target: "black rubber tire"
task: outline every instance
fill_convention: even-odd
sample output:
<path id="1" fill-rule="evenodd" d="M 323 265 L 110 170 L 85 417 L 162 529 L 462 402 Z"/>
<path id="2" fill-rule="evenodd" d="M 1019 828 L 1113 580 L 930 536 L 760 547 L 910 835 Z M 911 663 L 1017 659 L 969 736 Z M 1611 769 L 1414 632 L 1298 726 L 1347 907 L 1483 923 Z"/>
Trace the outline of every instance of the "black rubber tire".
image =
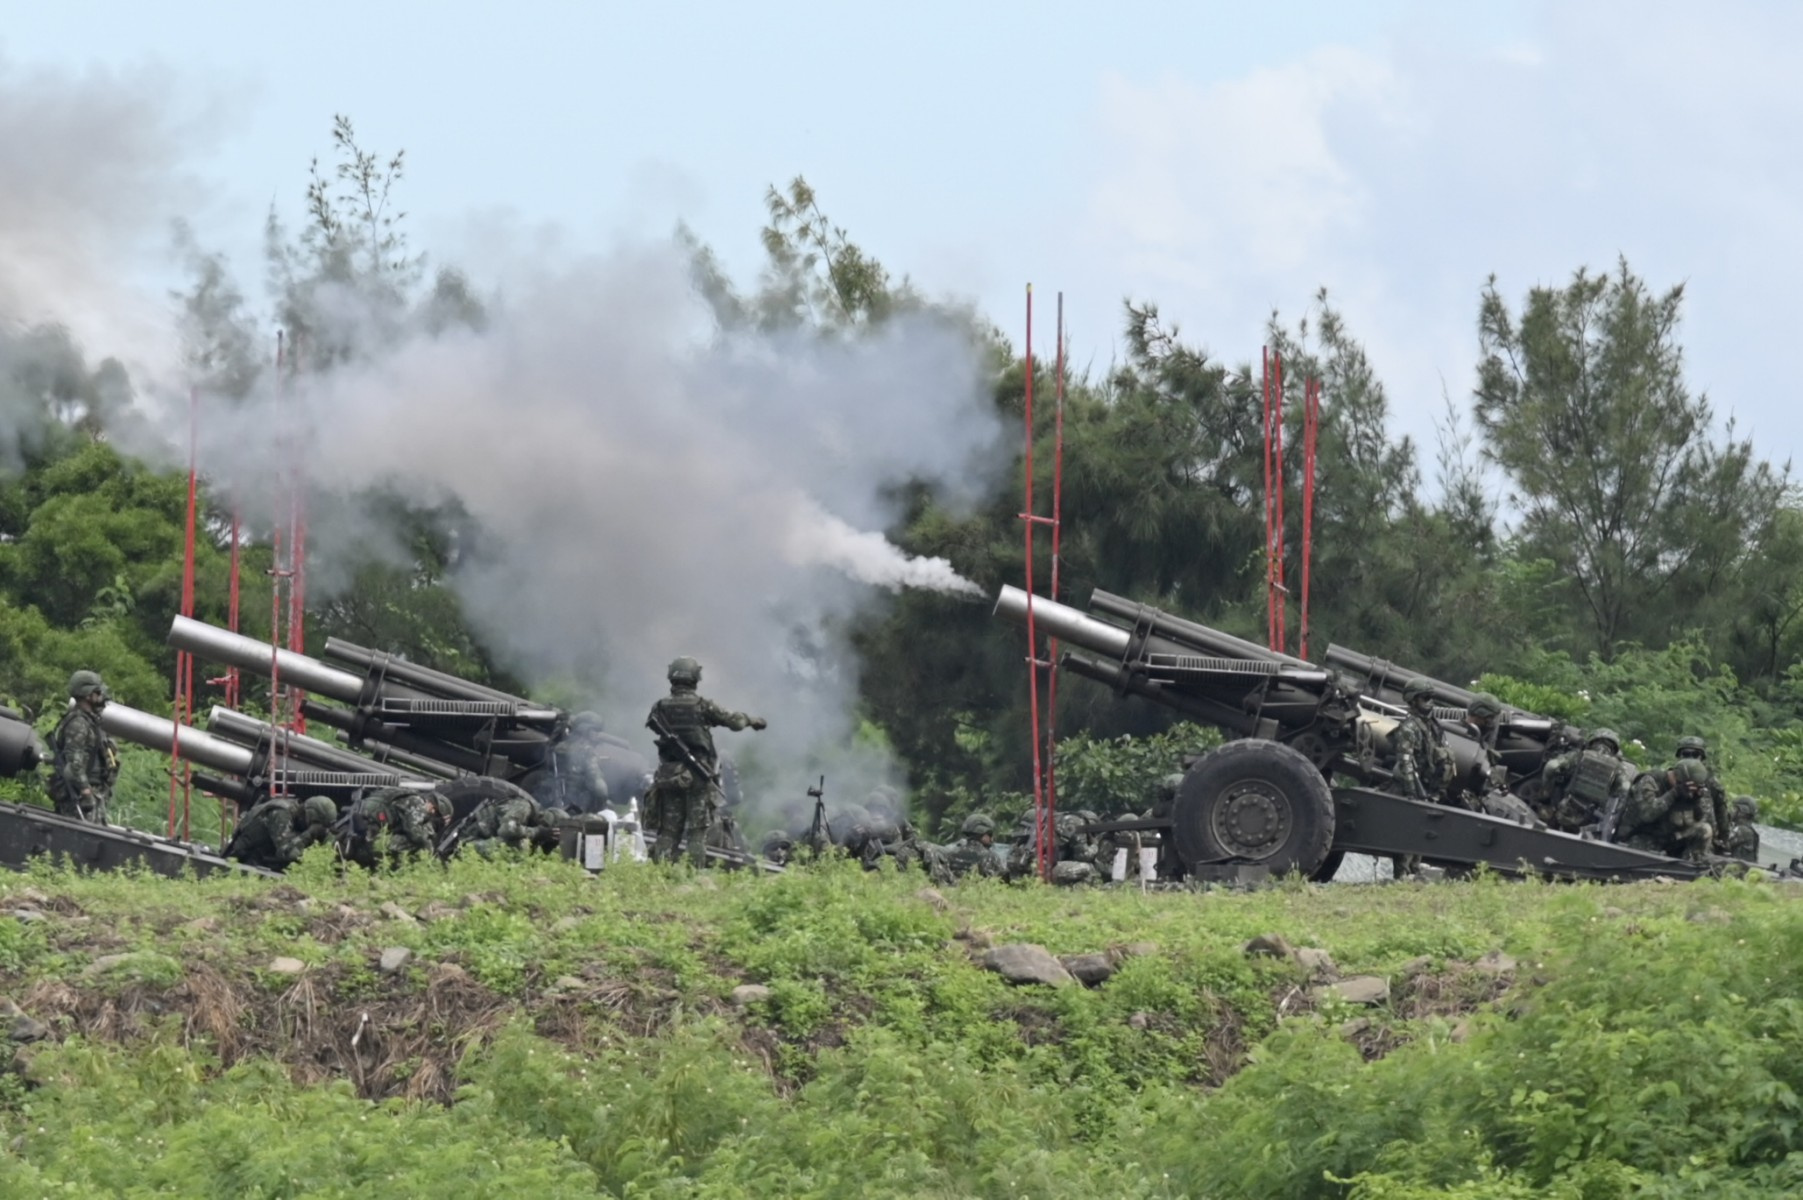
<path id="1" fill-rule="evenodd" d="M 1319 868 L 1309 876 L 1313 882 L 1331 882 L 1343 864 L 1345 851 L 1330 851 Z"/>
<path id="2" fill-rule="evenodd" d="M 439 785 L 432 790 L 448 801 L 453 809 L 452 822 L 460 821 L 485 800 L 519 797 L 530 798 L 530 794 L 515 784 L 493 776 L 465 776 Z"/>
<path id="3" fill-rule="evenodd" d="M 1186 773 L 1174 806 L 1172 836 L 1178 856 L 1190 874 L 1203 880 L 1245 865 L 1263 866 L 1276 876 L 1296 872 L 1311 878 L 1324 866 L 1331 851 L 1335 826 L 1335 812 L 1331 789 L 1314 764 L 1296 749 L 1274 741 L 1246 739 L 1229 742 L 1207 754 Z"/>

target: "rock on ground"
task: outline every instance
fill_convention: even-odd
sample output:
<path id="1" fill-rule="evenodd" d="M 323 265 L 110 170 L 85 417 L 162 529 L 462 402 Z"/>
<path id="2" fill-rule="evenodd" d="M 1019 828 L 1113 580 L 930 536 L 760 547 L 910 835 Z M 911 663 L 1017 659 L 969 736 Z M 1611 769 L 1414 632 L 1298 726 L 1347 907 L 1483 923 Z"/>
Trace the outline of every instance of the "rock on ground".
<path id="1" fill-rule="evenodd" d="M 744 1008 L 756 1003 L 768 1000 L 774 995 L 772 989 L 764 985 L 754 984 L 745 984 L 735 987 L 730 994 L 730 1000 L 737 1007 Z"/>
<path id="2" fill-rule="evenodd" d="M 1056 987 L 1066 986 L 1074 981 L 1073 976 L 1058 959 L 1043 947 L 1035 944 L 1017 943 L 994 947 L 984 955 L 981 965 L 999 974 L 1011 984 L 1040 984 Z"/>
<path id="3" fill-rule="evenodd" d="M 382 952 L 379 962 L 379 968 L 383 973 L 392 974 L 402 970 L 414 957 L 413 951 L 405 947 L 389 947 Z"/>
<path id="4" fill-rule="evenodd" d="M 1311 989 L 1311 995 L 1318 1000 L 1336 997 L 1348 1003 L 1372 1006 L 1384 1004 L 1389 1000 L 1389 985 L 1386 979 L 1375 976 L 1354 976 L 1334 983 L 1321 985 Z"/>
<path id="5" fill-rule="evenodd" d="M 1110 955 L 1103 953 L 1059 956 L 1058 961 L 1071 975 L 1086 986 L 1094 987 L 1106 981 L 1115 973 L 1116 963 Z"/>

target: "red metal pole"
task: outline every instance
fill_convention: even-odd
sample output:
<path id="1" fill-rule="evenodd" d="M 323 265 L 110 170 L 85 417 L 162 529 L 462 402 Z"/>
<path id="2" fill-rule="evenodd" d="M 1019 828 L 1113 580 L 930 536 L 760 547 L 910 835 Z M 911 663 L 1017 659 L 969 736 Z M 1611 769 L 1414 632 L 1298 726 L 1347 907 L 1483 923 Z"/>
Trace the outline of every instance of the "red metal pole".
<path id="1" fill-rule="evenodd" d="M 1267 625 L 1267 643 L 1274 649 L 1276 638 L 1276 624 L 1272 568 L 1273 516 L 1271 441 L 1271 350 L 1266 346 L 1262 351 L 1261 381 L 1263 397 L 1264 503 L 1265 508 L 1266 540 L 1264 548 L 1266 564 Z"/>
<path id="2" fill-rule="evenodd" d="M 1275 630 L 1275 639 L 1271 647 L 1280 653 L 1287 653 L 1287 590 L 1285 582 L 1286 533 L 1284 507 L 1283 457 L 1284 373 L 1280 353 L 1273 353 L 1275 380 L 1272 424 L 1275 510 L 1273 555 Z"/>
<path id="3" fill-rule="evenodd" d="M 1052 549 L 1050 596 L 1055 602 L 1060 597 L 1062 468 L 1065 383 L 1065 334 L 1063 296 L 1061 291 L 1057 298 L 1057 347 L 1055 375 L 1056 399 L 1053 496 L 1051 525 Z M 1047 675 L 1047 709 L 1045 743 L 1045 801 L 1048 824 L 1055 828 L 1057 811 L 1056 792 L 1056 717 L 1058 642 L 1053 638 L 1048 641 Z"/>
<path id="4" fill-rule="evenodd" d="M 230 539 L 230 557 L 228 591 L 228 627 L 234 633 L 239 631 L 240 621 L 241 531 L 241 516 L 234 497 Z M 240 674 L 237 667 L 228 668 L 225 678 L 225 698 L 227 707 L 236 708 L 240 706 Z"/>
<path id="5" fill-rule="evenodd" d="M 1028 283 L 1026 291 L 1025 375 L 1024 406 L 1024 539 L 1029 678 L 1030 686 L 1030 718 L 1032 729 L 1032 779 L 1038 864 L 1043 876 L 1050 871 L 1046 863 L 1049 836 L 1045 830 L 1041 725 L 1039 707 L 1038 645 L 1033 598 L 1034 539 L 1033 532 L 1036 521 L 1033 497 L 1034 470 L 1033 455 L 1034 428 L 1032 402 L 1034 367 L 1032 348 L 1032 289 Z"/>
<path id="6" fill-rule="evenodd" d="M 1305 386 L 1304 429 L 1304 461 L 1299 648 L 1299 656 L 1306 660 L 1308 653 L 1311 557 L 1312 553 L 1312 519 L 1313 513 L 1320 384 L 1319 379 L 1308 379 Z"/>
<path id="7" fill-rule="evenodd" d="M 191 721 L 193 706 L 193 658 L 188 652 L 178 652 L 175 664 L 169 801 L 166 832 L 172 838 L 176 833 L 177 793 L 181 794 L 181 827 L 183 841 L 190 838 L 191 768 L 179 755 L 181 729 Z M 190 467 L 184 540 L 184 559 L 181 604 L 181 615 L 192 617 L 194 604 L 195 547 L 197 502 L 197 467 L 198 389 L 190 389 Z"/>
<path id="8" fill-rule="evenodd" d="M 289 475 L 290 565 L 288 619 L 288 647 L 297 652 L 304 652 L 305 571 L 306 524 L 304 484 L 305 473 L 298 446 L 291 444 L 288 462 Z M 297 691 L 291 696 L 290 727 L 303 735 L 306 727 L 302 710 L 305 694 Z M 293 369 L 298 377 L 301 361 L 301 342 L 298 335 L 294 342 Z"/>

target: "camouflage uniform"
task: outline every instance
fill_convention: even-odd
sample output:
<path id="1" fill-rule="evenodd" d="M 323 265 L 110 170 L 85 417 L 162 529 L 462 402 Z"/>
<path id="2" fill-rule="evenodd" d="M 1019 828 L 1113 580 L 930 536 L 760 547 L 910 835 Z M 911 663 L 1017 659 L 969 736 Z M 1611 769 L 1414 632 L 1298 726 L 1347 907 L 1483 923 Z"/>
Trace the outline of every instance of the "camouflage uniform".
<path id="1" fill-rule="evenodd" d="M 109 698 L 101 677 L 93 671 L 76 671 L 70 679 L 69 692 L 74 701 L 49 739 L 54 762 L 47 788 L 57 813 L 100 824 L 106 823 L 107 809 L 118 774 L 119 762 L 116 745 L 100 724 L 99 715 Z"/>
<path id="2" fill-rule="evenodd" d="M 654 787 L 655 801 L 647 801 L 657 814 L 658 836 L 650 856 L 657 862 L 673 861 L 678 843 L 686 836 L 690 861 L 698 867 L 705 863 L 708 834 L 718 805 L 718 757 L 710 730 L 715 727 L 762 730 L 768 724 L 762 719 L 727 710 L 696 692 L 702 669 L 694 659 L 685 657 L 673 661 L 668 673 L 672 694 L 654 703 L 646 723 L 658 738 L 659 762 Z"/>
<path id="3" fill-rule="evenodd" d="M 1731 825 L 1728 797 L 1707 758 L 1707 743 L 1701 736 L 1689 735 L 1679 739 L 1676 749 L 1676 757 L 1681 760 L 1690 759 L 1703 763 L 1708 772 L 1708 779 L 1705 788 L 1709 796 L 1713 827 L 1716 833 L 1716 847 L 1726 854 L 1725 841 Z"/>
<path id="4" fill-rule="evenodd" d="M 611 794 L 604 773 L 604 767 L 610 746 L 598 736 L 606 730 L 602 719 L 595 712 L 585 711 L 576 714 L 571 720 L 568 733 L 558 746 L 554 758 L 556 777 L 552 794 L 540 793 L 538 798 L 549 805 L 580 813 L 595 813 L 610 806 Z"/>
<path id="5" fill-rule="evenodd" d="M 1632 848 L 1695 861 L 1706 857 L 1714 842 L 1712 803 L 1707 790 L 1708 769 L 1696 759 L 1681 759 L 1665 772 L 1645 772 L 1634 781 L 1631 800 L 1626 804 L 1617 832 L 1619 840 Z"/>
<path id="6" fill-rule="evenodd" d="M 292 797 L 282 796 L 268 799 L 254 807 L 241 821 L 224 853 L 248 865 L 280 872 L 299 860 L 307 848 L 331 838 L 331 828 L 338 815 L 335 803 L 326 796 L 310 796 L 304 803 Z"/>
<path id="7" fill-rule="evenodd" d="M 1509 774 L 1495 746 L 1500 732 L 1501 702 L 1488 693 L 1475 696 L 1467 706 L 1466 721 L 1479 748 L 1481 757 L 1476 777 L 1468 781 L 1470 794 L 1458 797 L 1466 806 L 1493 816 L 1501 817 L 1525 824 L 1536 824 L 1537 816 L 1527 802 L 1509 790 Z"/>
<path id="8" fill-rule="evenodd" d="M 1445 744 L 1445 733 L 1432 715 L 1433 699 L 1429 685 L 1424 680 L 1413 679 L 1405 686 L 1404 695 L 1409 710 L 1391 736 L 1395 754 L 1392 788 L 1396 793 L 1417 800 L 1439 800 L 1444 796 L 1446 767 L 1450 759 Z"/>
<path id="9" fill-rule="evenodd" d="M 992 848 L 994 823 L 986 814 L 977 813 L 967 817 L 961 828 L 962 839 L 943 849 L 944 867 L 950 878 L 955 881 L 974 871 L 980 877 L 995 877 L 1003 874 L 1003 864 Z"/>
<path id="10" fill-rule="evenodd" d="M 1755 824 L 1758 814 L 1757 802 L 1754 797 L 1744 795 L 1733 798 L 1730 807 L 1730 825 L 1724 841 L 1724 853 L 1748 862 L 1757 861 L 1760 840 Z"/>
<path id="11" fill-rule="evenodd" d="M 1441 801 L 1444 797 L 1449 756 L 1445 747 L 1445 733 L 1432 715 L 1433 699 L 1430 685 L 1422 678 L 1413 678 L 1404 685 L 1403 694 L 1408 710 L 1391 735 L 1394 760 L 1389 790 L 1395 794 L 1420 801 Z M 1390 855 L 1393 877 L 1399 879 L 1412 872 L 1420 863 L 1417 855 Z"/>
<path id="12" fill-rule="evenodd" d="M 373 865 L 378 855 L 385 853 L 392 859 L 435 853 L 447 822 L 448 808 L 442 798 L 431 792 L 410 791 L 398 788 L 378 788 L 367 793 L 353 804 L 351 814 L 351 842 L 346 855 L 366 865 Z"/>
<path id="13" fill-rule="evenodd" d="M 1542 772 L 1551 802 L 1551 822 L 1556 828 L 1568 832 L 1577 832 L 1593 824 L 1607 824 L 1611 813 L 1619 814 L 1627 803 L 1635 778 L 1632 767 L 1620 758 L 1620 738 L 1610 729 L 1597 729 L 1587 737 L 1583 749 L 1562 754 L 1547 762 Z M 1619 831 L 1621 821 L 1618 815 L 1614 820 Z"/>
<path id="14" fill-rule="evenodd" d="M 529 796 L 521 794 L 492 797 L 484 800 L 472 811 L 463 827 L 464 835 L 478 853 L 486 857 L 502 847 L 518 849 L 529 844 L 546 846 L 555 839 L 556 831 L 551 815 Z"/>

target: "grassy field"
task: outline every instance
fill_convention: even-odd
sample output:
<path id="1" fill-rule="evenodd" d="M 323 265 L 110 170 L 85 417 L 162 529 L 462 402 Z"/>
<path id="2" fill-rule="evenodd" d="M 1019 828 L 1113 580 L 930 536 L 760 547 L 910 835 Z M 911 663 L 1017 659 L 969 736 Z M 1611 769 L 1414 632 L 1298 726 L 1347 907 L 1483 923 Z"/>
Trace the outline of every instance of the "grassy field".
<path id="1" fill-rule="evenodd" d="M 1803 890 L 1757 881 L 1607 886 L 1509 883 L 1279 887 L 1247 894 L 1074 891 L 977 883 L 932 893 L 920 878 L 831 865 L 770 877 L 619 867 L 593 879 L 566 862 L 466 862 L 342 878 L 319 856 L 282 881 L 28 874 L 0 877 L 0 992 L 17 1005 L 14 1069 L 0 1077 L 0 1194 L 262 1196 L 1027 1196 L 1766 1196 L 1803 1191 L 1803 988 Z M 1113 974 L 1097 985 L 1012 985 L 982 963 L 989 947 L 1032 942 L 1057 955 L 1101 954 Z M 1246 953 L 1261 934 L 1331 956 Z M 1374 976 L 1375 1004 L 1349 999 L 1326 984 Z"/>

